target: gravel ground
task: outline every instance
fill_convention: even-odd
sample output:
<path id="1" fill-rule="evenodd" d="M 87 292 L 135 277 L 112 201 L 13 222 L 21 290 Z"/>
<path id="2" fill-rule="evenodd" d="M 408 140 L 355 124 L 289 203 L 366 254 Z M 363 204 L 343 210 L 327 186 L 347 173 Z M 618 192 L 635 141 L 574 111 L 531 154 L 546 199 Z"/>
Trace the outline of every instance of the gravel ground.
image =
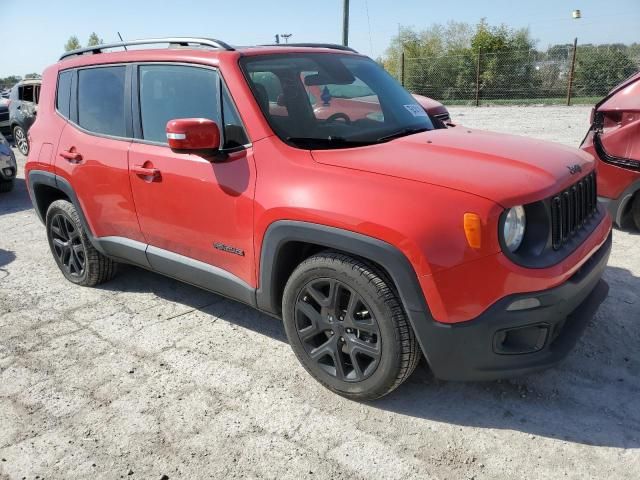
<path id="1" fill-rule="evenodd" d="M 381 401 L 369 404 L 347 401 L 323 389 L 302 370 L 287 345 L 281 323 L 227 299 L 139 269 L 126 266 L 116 279 L 96 289 L 79 288 L 64 280 L 49 252 L 43 228 L 31 208 L 22 175 L 13 193 L 0 196 L 0 479 L 45 478 L 278 478 L 466 479 L 513 478 L 638 478 L 640 467 L 640 297 L 640 235 L 615 231 L 613 255 L 605 275 L 611 287 L 610 295 L 572 354 L 558 367 L 537 375 L 511 381 L 460 384 L 436 381 L 421 366 L 406 384 Z M 451 108 L 454 119 L 464 125 L 520 134 L 577 145 L 585 131 L 589 109 L 580 107 L 472 108 Z"/>

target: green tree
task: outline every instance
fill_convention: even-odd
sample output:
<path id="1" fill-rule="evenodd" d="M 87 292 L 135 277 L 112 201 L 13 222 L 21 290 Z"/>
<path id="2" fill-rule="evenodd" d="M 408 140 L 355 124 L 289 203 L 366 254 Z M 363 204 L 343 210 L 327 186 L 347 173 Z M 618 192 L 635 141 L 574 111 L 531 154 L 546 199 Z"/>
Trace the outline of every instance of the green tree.
<path id="1" fill-rule="evenodd" d="M 574 80 L 575 96 L 602 96 L 633 73 L 639 69 L 625 49 L 621 49 L 617 44 L 610 46 L 579 46 L 576 55 L 576 66 Z"/>
<path id="2" fill-rule="evenodd" d="M 12 75 L 13 76 L 8 76 L 4 78 L 0 78 L 0 89 L 3 89 L 10 88 L 17 83 L 22 79 L 20 76 Z"/>
<path id="3" fill-rule="evenodd" d="M 104 43 L 103 39 L 99 37 L 98 36 L 95 32 L 92 32 L 88 39 L 87 46 L 92 46 L 99 45 Z"/>
<path id="4" fill-rule="evenodd" d="M 405 56 L 405 85 L 410 91 L 440 99 L 472 99 L 475 95 L 477 62 L 480 54 L 481 77 L 481 88 L 486 98 L 497 98 L 504 94 L 521 96 L 530 94 L 537 84 L 535 69 L 535 44 L 527 29 L 514 30 L 504 26 L 491 26 L 483 19 L 475 26 L 464 23 L 452 22 L 446 25 L 435 24 L 420 32 L 409 28 L 401 28 L 382 58 L 382 65 L 398 79 L 401 71 L 400 59 L 403 51 Z"/>
<path id="5" fill-rule="evenodd" d="M 70 51 L 81 48 L 81 45 L 77 36 L 74 35 L 70 37 L 69 38 L 64 47 L 65 51 Z"/>

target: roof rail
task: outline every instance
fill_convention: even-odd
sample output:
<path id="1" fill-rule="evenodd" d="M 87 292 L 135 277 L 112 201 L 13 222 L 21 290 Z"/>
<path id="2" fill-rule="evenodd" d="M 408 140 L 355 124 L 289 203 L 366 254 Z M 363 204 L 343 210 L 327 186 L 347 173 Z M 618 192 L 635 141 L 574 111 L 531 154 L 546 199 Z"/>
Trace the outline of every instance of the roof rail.
<path id="1" fill-rule="evenodd" d="M 260 45 L 263 46 L 286 47 L 301 47 L 322 48 L 339 50 L 344 51 L 349 51 L 354 53 L 358 53 L 356 50 L 350 47 L 338 44 L 324 43 L 287 43 L 283 44 L 270 44 Z"/>
<path id="2" fill-rule="evenodd" d="M 204 38 L 182 37 L 167 37 L 165 38 L 156 38 L 125 41 L 86 47 L 67 52 L 60 56 L 60 60 L 73 56 L 87 54 L 87 53 L 96 54 L 101 53 L 106 49 L 118 48 L 121 47 L 126 48 L 127 46 L 138 45 L 165 44 L 181 46 L 189 46 L 190 44 L 209 47 L 233 52 L 234 48 L 222 41 L 213 39 Z"/>

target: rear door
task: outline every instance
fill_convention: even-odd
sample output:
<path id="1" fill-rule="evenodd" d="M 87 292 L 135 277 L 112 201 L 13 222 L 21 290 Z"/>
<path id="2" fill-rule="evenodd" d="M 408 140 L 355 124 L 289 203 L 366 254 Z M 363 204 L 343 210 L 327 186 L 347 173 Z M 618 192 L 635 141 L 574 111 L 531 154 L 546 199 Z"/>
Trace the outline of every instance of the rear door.
<path id="1" fill-rule="evenodd" d="M 172 64 L 139 64 L 133 80 L 135 141 L 131 147 L 129 155 L 131 185 L 141 229 L 154 255 L 150 255 L 150 261 L 154 269 L 179 278 L 177 270 L 164 271 L 168 266 L 153 259 L 171 252 L 220 268 L 251 285 L 256 284 L 253 266 L 253 202 L 256 176 L 252 148 L 248 142 L 238 115 L 216 69 L 194 65 Z M 212 158 L 197 154 L 172 151 L 166 143 L 166 124 L 170 120 L 179 118 L 206 118 L 225 125 L 222 132 L 228 156 L 212 163 Z M 158 175 L 151 179 L 142 169 L 156 169 Z"/>
<path id="2" fill-rule="evenodd" d="M 68 181 L 74 190 L 91 229 L 96 237 L 117 236 L 139 241 L 144 241 L 138 224 L 129 183 L 128 154 L 132 134 L 130 100 L 130 89 L 126 87 L 131 68 L 124 65 L 111 65 L 89 68 L 84 68 L 72 71 L 71 91 L 67 124 L 63 130 L 55 152 L 55 172 Z M 57 111 L 63 115 L 67 114 L 66 107 Z"/>

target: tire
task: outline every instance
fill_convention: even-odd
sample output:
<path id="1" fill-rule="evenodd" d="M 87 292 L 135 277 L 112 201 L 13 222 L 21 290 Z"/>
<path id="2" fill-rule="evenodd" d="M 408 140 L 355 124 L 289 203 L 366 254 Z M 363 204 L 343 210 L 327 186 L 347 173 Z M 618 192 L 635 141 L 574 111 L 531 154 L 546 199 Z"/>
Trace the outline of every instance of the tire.
<path id="1" fill-rule="evenodd" d="M 284 289 L 283 302 L 283 317 L 286 333 L 291 347 L 304 368 L 320 383 L 330 390 L 349 399 L 365 401 L 379 398 L 393 391 L 411 375 L 421 358 L 421 351 L 394 287 L 384 274 L 362 261 L 340 253 L 327 251 L 315 255 L 305 260 L 292 273 Z"/>
<path id="2" fill-rule="evenodd" d="M 14 143 L 22 155 L 26 156 L 28 155 L 30 147 L 27 134 L 24 129 L 20 126 L 15 126 L 13 130 L 13 137 Z"/>
<path id="3" fill-rule="evenodd" d="M 46 216 L 46 228 L 50 249 L 58 266 L 66 279 L 73 283 L 84 286 L 95 286 L 113 278 L 117 269 L 117 263 L 97 251 L 92 245 L 83 227 L 79 216 L 73 204 L 65 200 L 56 200 L 49 206 Z"/>
<path id="4" fill-rule="evenodd" d="M 0 181 L 0 193 L 6 193 L 11 191 L 14 187 L 14 180 L 12 179 L 13 180 L 4 181 Z"/>
<path id="5" fill-rule="evenodd" d="M 640 192 L 637 192 L 633 200 L 631 213 L 632 215 L 633 220 L 637 229 L 640 230 Z"/>

